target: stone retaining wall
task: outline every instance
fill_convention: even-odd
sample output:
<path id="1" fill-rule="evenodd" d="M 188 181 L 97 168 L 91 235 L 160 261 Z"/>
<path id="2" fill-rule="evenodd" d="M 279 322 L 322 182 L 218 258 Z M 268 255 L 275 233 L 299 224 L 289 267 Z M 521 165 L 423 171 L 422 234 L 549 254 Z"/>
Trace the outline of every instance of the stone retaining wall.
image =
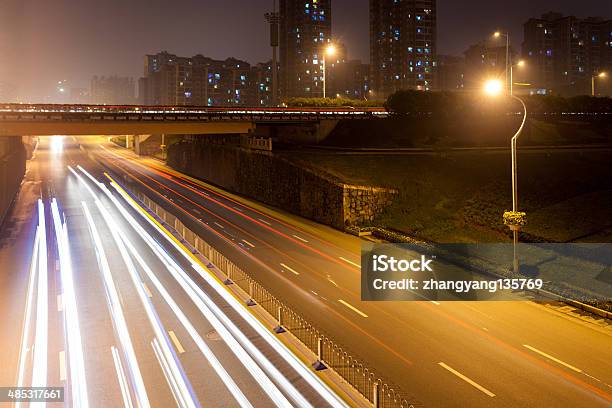
<path id="1" fill-rule="evenodd" d="M 348 225 L 369 225 L 384 209 L 391 201 L 396 191 L 375 187 L 347 185 L 323 173 L 318 173 L 295 164 L 270 152 L 201 143 L 195 139 L 171 145 L 168 154 L 168 164 L 177 170 L 212 183 L 230 191 L 255 199 L 264 203 L 342 230 Z"/>

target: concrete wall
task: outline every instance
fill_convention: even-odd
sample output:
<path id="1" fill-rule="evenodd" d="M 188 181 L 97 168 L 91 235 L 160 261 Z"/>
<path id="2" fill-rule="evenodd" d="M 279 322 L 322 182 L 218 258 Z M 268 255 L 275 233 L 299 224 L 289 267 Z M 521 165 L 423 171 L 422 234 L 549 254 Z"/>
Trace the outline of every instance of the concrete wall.
<path id="1" fill-rule="evenodd" d="M 7 136 L 9 137 L 0 137 L 0 225 L 2 224 L 14 198 L 20 187 L 21 182 L 25 173 L 26 155 L 26 150 L 23 145 L 21 137 Z"/>
<path id="2" fill-rule="evenodd" d="M 380 212 L 390 203 L 395 192 L 387 189 L 346 185 L 330 177 L 296 165 L 269 152 L 236 148 L 198 142 L 197 139 L 172 145 L 168 153 L 168 164 L 178 170 L 217 185 L 223 188 L 304 217 L 341 229 L 349 225 L 369 225 Z"/>

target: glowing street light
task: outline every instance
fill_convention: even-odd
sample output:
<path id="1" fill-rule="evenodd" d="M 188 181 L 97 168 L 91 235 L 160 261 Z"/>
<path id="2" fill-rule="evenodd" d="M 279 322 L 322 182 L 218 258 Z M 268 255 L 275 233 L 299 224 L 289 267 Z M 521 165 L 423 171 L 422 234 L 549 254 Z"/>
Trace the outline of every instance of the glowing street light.
<path id="1" fill-rule="evenodd" d="M 596 78 L 600 78 L 602 79 L 607 77 L 607 73 L 605 72 L 600 72 L 599 74 L 595 75 L 592 76 L 591 81 L 591 85 L 592 85 L 591 90 L 592 92 L 591 94 L 594 98 L 595 94 L 595 82 Z"/>
<path id="2" fill-rule="evenodd" d="M 327 77 L 326 68 L 326 56 L 330 56 L 331 57 L 335 55 L 336 53 L 336 48 L 333 44 L 329 44 L 324 50 L 322 60 L 322 71 L 323 93 L 323 98 L 326 98 L 326 75 Z"/>
<path id="3" fill-rule="evenodd" d="M 517 183 L 518 183 L 517 174 L 517 140 L 523 129 L 526 121 L 527 113 L 526 106 L 522 99 L 512 94 L 509 94 L 512 98 L 520 102 L 523 108 L 523 117 L 522 122 L 519 128 L 512 138 L 511 143 L 512 181 L 512 190 L 513 212 L 515 214 L 518 210 Z M 497 96 L 502 93 L 503 87 L 499 79 L 492 79 L 485 82 L 484 89 L 485 93 L 491 96 Z M 519 266 L 517 250 L 518 238 L 518 231 L 516 227 L 512 228 L 513 236 L 513 268 L 515 273 L 519 273 Z"/>
<path id="4" fill-rule="evenodd" d="M 510 68 L 510 94 L 512 97 L 513 93 L 513 88 L 514 84 L 513 73 L 514 66 L 520 67 L 524 67 L 526 64 L 524 60 L 519 60 L 515 65 L 511 65 Z"/>
<path id="5" fill-rule="evenodd" d="M 483 89 L 485 93 L 491 96 L 496 96 L 501 94 L 503 90 L 503 85 L 501 80 L 497 79 L 492 79 L 487 81 L 486 81 Z"/>

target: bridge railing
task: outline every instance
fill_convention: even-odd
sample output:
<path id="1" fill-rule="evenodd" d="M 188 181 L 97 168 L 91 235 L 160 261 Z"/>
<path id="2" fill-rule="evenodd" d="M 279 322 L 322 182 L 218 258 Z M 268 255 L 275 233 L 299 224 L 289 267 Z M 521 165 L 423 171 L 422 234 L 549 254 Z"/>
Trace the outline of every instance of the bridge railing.
<path id="1" fill-rule="evenodd" d="M 248 294 L 250 304 L 257 304 L 276 319 L 277 325 L 273 330 L 278 333 L 288 331 L 293 335 L 316 356 L 317 360 L 312 365 L 317 369 L 330 368 L 377 408 L 406 408 L 420 405 L 391 383 L 378 377 L 375 372 L 362 361 L 356 358 L 345 348 L 318 329 L 290 307 L 270 293 L 264 286 L 185 226 L 179 219 L 139 191 L 136 196 L 147 208 L 195 249 L 200 254 L 207 259 L 226 276 L 226 284 L 235 284 Z"/>

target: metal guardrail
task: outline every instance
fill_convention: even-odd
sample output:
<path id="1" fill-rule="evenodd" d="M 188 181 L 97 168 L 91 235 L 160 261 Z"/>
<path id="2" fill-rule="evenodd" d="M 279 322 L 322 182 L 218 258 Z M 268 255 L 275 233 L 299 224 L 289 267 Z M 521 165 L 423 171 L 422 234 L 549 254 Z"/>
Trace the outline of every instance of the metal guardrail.
<path id="1" fill-rule="evenodd" d="M 226 284 L 236 284 L 249 295 L 249 304 L 258 304 L 277 320 L 278 325 L 275 329 L 276 333 L 281 333 L 285 330 L 291 333 L 311 351 L 317 355 L 317 361 L 312 365 L 316 367 L 322 365 L 333 370 L 351 386 L 373 404 L 374 408 L 407 408 L 416 406 L 414 402 L 409 402 L 409 398 L 400 391 L 398 387 L 377 377 L 374 371 L 352 356 L 349 352 L 312 325 L 293 310 L 266 290 L 262 285 L 186 227 L 179 219 L 139 191 L 135 196 L 151 211 L 172 228 L 187 242 L 227 276 Z"/>

